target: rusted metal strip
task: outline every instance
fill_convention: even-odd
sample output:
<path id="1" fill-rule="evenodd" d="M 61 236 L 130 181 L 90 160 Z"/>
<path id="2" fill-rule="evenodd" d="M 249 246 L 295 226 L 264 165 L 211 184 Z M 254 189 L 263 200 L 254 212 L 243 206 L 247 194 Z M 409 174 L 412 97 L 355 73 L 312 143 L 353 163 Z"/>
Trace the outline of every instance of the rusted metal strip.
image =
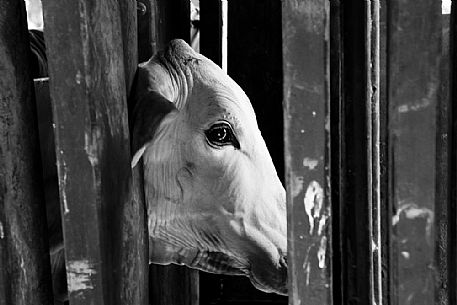
<path id="1" fill-rule="evenodd" d="M 7 0 L 0 3 L 0 69 L 2 73 L 0 84 L 0 305 L 15 304 L 19 305 L 34 304 L 52 304 L 52 290 L 47 235 L 41 164 L 38 137 L 38 128 L 31 70 L 25 7 L 24 1 Z"/>

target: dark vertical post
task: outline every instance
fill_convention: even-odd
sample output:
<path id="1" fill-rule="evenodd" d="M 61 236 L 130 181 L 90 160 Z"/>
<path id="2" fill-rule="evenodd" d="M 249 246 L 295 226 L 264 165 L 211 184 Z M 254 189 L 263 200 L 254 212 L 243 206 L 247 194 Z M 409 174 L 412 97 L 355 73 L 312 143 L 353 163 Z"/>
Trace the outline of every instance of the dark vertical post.
<path id="1" fill-rule="evenodd" d="M 331 87 L 332 102 L 331 107 L 332 157 L 331 166 L 333 195 L 332 199 L 334 226 L 334 264 L 336 272 L 333 281 L 335 304 L 371 304 L 382 300 L 381 293 L 381 272 L 380 263 L 382 247 L 380 240 L 380 215 L 381 211 L 380 190 L 380 148 L 379 75 L 379 1 L 361 2 L 339 2 L 332 5 L 332 26 L 331 39 L 332 47 L 337 49 L 331 53 L 332 72 Z"/>
<path id="2" fill-rule="evenodd" d="M 186 42 L 190 44 L 190 0 L 156 0 L 158 24 L 158 49 L 161 50 L 167 45 L 170 40 L 178 38 L 185 40 Z"/>
<path id="3" fill-rule="evenodd" d="M 220 66 L 222 65 L 222 27 L 223 23 L 222 16 L 222 4 L 221 0 L 200 0 L 200 52 Z"/>
<path id="4" fill-rule="evenodd" d="M 138 33 L 138 60 L 140 63 L 148 60 L 154 53 L 158 51 L 158 32 L 159 18 L 156 0 L 138 0 L 138 21 L 137 25 Z"/>
<path id="5" fill-rule="evenodd" d="M 93 1 L 64 1 L 44 1 L 45 33 L 49 61 L 50 81 L 54 120 L 56 124 L 56 146 L 68 285 L 71 304 L 144 304 L 145 274 L 145 256 L 143 212 L 139 199 L 132 194 L 132 189 L 126 95 L 133 78 L 136 51 L 127 49 L 130 40 L 121 40 L 133 29 L 132 8 L 113 0 Z"/>
<path id="6" fill-rule="evenodd" d="M 19 305 L 34 304 L 52 304 L 52 293 L 43 188 L 35 102 L 33 92 L 33 84 L 30 72 L 29 49 L 25 7 L 23 1 L 9 0 L 0 2 L 0 69 L 2 73 L 0 84 L 0 305 L 15 304 Z"/>
<path id="7" fill-rule="evenodd" d="M 329 172 L 330 153 L 329 148 L 330 119 L 329 114 L 329 87 L 330 83 L 329 66 L 329 2 L 320 0 L 304 1 L 293 1 L 289 0 L 284 2 L 282 18 L 283 26 L 284 112 L 286 179 L 288 198 L 288 244 L 289 250 L 288 261 L 290 289 L 289 294 L 290 304 L 333 304 L 331 292 L 332 288 L 331 266 L 332 248 Z"/>
<path id="8" fill-rule="evenodd" d="M 149 302 L 148 282 L 149 276 L 149 269 L 147 219 L 144 197 L 144 189 L 142 177 L 142 172 L 139 166 L 132 171 L 131 192 L 126 198 L 127 200 L 123 206 L 119 206 L 118 212 L 121 218 L 120 224 L 122 228 L 119 232 L 121 235 L 122 245 L 121 250 L 114 263 L 118 270 L 118 278 L 115 283 L 118 286 L 116 290 L 119 294 L 119 304 L 130 304 L 147 305 Z M 126 95 L 129 96 L 132 86 L 138 63 L 138 19 L 137 1 L 125 0 L 119 0 L 123 49 Z"/>

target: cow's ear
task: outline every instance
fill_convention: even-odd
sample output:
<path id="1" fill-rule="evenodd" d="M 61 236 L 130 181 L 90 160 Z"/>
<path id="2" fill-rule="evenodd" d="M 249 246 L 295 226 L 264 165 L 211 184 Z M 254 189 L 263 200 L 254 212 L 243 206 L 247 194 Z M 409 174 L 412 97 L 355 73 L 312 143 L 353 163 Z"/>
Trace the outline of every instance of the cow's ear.
<path id="1" fill-rule="evenodd" d="M 167 99 L 162 95 L 154 91 L 149 91 L 138 98 L 134 109 L 133 120 L 132 148 L 134 152 L 131 164 L 132 168 L 134 168 L 143 155 L 147 147 L 153 142 L 154 138 L 160 135 L 175 118 L 178 112 L 174 104 Z"/>

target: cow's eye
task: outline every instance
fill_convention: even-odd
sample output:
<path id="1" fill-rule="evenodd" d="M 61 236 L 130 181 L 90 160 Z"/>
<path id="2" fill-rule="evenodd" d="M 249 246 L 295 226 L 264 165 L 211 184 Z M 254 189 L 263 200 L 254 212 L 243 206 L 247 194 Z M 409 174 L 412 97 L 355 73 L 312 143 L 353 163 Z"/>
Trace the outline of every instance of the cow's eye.
<path id="1" fill-rule="evenodd" d="M 235 136 L 231 127 L 227 122 L 218 122 L 213 125 L 207 130 L 205 132 L 206 137 L 209 144 L 213 146 L 220 147 L 228 145 L 232 145 L 239 150 L 240 146 L 239 143 Z"/>

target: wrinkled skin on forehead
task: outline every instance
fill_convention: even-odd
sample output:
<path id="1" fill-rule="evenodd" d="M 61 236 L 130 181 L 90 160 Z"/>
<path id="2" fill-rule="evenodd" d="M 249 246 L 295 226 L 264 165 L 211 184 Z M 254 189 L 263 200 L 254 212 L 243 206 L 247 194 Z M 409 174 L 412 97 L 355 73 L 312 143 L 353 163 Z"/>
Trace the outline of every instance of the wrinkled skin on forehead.
<path id="1" fill-rule="evenodd" d="M 133 99 L 135 103 L 133 136 L 134 156 L 132 166 L 142 161 L 144 165 L 145 192 L 148 209 L 148 223 L 150 239 L 150 262 L 162 264 L 177 263 L 208 272 L 248 276 L 253 284 L 260 290 L 286 294 L 287 268 L 286 258 L 287 248 L 285 192 L 279 180 L 268 151 L 258 128 L 254 112 L 249 100 L 241 88 L 215 64 L 203 56 L 196 53 L 183 41 L 176 40 L 171 42 L 168 48 L 140 66 Z M 231 134 L 226 142 L 216 141 L 222 132 Z"/>

